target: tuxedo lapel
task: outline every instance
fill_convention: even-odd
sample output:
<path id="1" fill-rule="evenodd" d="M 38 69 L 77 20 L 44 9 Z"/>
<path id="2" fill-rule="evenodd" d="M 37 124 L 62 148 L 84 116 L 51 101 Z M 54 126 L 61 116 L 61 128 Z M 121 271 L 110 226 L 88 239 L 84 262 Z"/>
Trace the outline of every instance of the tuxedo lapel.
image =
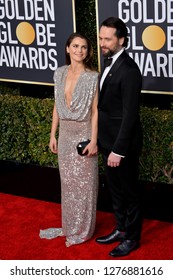
<path id="1" fill-rule="evenodd" d="M 108 81 L 109 83 L 109 79 L 111 79 L 115 74 L 119 68 L 121 64 L 122 64 L 125 59 L 127 54 L 126 54 L 125 50 L 118 58 L 113 65 L 107 75 L 103 83 L 102 88 L 100 92 L 99 99 L 99 105 L 103 97 L 104 93 L 104 88 L 106 85 Z M 100 82 L 101 77 L 103 73 L 103 71 L 100 76 L 99 80 Z"/>
<path id="2" fill-rule="evenodd" d="M 126 56 L 124 51 L 118 58 L 113 65 L 107 75 L 103 83 L 103 85 L 104 87 L 104 83 L 111 77 L 116 73 L 120 66 L 123 62 Z"/>

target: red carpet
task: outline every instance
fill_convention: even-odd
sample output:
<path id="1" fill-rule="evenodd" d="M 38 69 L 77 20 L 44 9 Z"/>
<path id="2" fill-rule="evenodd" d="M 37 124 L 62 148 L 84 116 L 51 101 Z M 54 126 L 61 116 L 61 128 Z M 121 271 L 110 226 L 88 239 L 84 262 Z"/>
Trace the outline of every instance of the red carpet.
<path id="1" fill-rule="evenodd" d="M 5 260 L 113 260 L 114 258 L 108 256 L 108 254 L 116 245 L 116 243 L 109 245 L 100 245 L 95 242 L 96 237 L 109 233 L 112 229 L 114 218 L 112 213 L 101 212 L 97 212 L 97 222 L 95 234 L 91 240 L 80 245 L 72 246 L 68 248 L 65 247 L 65 238 L 61 237 L 51 240 L 39 239 L 39 230 L 50 227 L 61 227 L 60 204 L 47 202 L 34 199 L 31 199 L 0 193 L 0 259 Z M 154 220 L 144 220 L 143 230 L 142 235 L 141 246 L 138 250 L 133 252 L 128 256 L 120 258 L 126 260 L 173 260 L 173 244 L 172 240 L 173 234 L 173 224 Z"/>

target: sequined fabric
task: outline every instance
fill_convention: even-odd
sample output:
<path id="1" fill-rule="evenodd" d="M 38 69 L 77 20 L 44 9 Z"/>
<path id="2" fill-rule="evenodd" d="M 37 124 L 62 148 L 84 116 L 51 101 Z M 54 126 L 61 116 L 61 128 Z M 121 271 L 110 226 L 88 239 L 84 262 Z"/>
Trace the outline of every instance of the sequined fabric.
<path id="1" fill-rule="evenodd" d="M 60 233 L 66 236 L 66 247 L 81 243 L 91 238 L 95 229 L 97 196 L 98 186 L 98 156 L 87 157 L 78 155 L 76 147 L 79 141 L 80 142 L 91 138 L 91 111 L 92 101 L 94 97 L 97 83 L 98 74 L 95 72 L 83 72 L 79 78 L 73 94 L 70 108 L 67 108 L 65 100 L 64 91 L 65 79 L 67 74 L 68 66 L 59 67 L 55 74 L 55 97 L 57 109 L 60 119 L 58 146 L 58 160 L 61 182 L 61 198 L 62 220 L 62 228 Z M 49 229 L 43 232 L 40 237 L 50 239 L 50 235 L 54 238 L 58 236 L 63 236 L 58 234 L 58 229 L 51 229 L 49 236 Z"/>
<path id="2" fill-rule="evenodd" d="M 61 120 L 60 123 L 60 134 L 58 146 L 59 151 L 58 156 L 59 168 L 61 179 L 61 187 L 62 225 L 63 231 L 69 244 L 76 244 L 81 243 L 89 239 L 93 234 L 95 227 L 95 221 L 97 196 L 98 176 L 97 178 L 98 170 L 98 161 L 97 156 L 87 157 L 78 155 L 76 147 L 78 142 L 82 141 L 90 137 L 90 122 L 81 122 Z"/>
<path id="3" fill-rule="evenodd" d="M 49 229 L 41 230 L 40 231 L 40 235 L 39 233 L 40 238 L 51 239 L 55 238 L 59 236 L 64 236 L 62 229 L 63 228 L 47 228 Z"/>
<path id="4" fill-rule="evenodd" d="M 98 78 L 98 74 L 97 72 L 85 71 L 82 72 L 78 80 L 73 93 L 70 108 L 67 107 L 65 99 L 65 95 L 64 90 L 65 86 L 65 82 L 68 70 L 68 66 L 67 65 L 61 67 L 56 70 L 54 75 L 55 89 L 55 97 L 57 110 L 60 118 L 61 119 L 69 120 L 84 121 L 90 120 L 91 114 L 91 106 L 95 93 Z"/>

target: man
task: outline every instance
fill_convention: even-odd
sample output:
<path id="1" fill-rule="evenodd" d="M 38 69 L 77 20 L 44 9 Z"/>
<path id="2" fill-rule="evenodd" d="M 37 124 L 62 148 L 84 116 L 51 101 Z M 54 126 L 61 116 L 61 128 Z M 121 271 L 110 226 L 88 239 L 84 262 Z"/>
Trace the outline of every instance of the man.
<path id="1" fill-rule="evenodd" d="M 142 223 L 140 196 L 140 190 L 138 184 L 138 169 L 139 157 L 142 146 L 142 134 L 139 113 L 139 98 L 141 90 L 142 79 L 140 71 L 133 59 L 129 57 L 125 50 L 128 42 L 127 29 L 123 21 L 118 18 L 110 17 L 101 24 L 99 39 L 103 57 L 111 64 L 106 67 L 100 78 L 100 93 L 98 107 L 99 113 L 98 136 L 104 164 L 106 177 L 112 200 L 112 204 L 116 219 L 116 226 L 110 234 L 96 239 L 97 243 L 108 244 L 119 241 L 121 242 L 108 254 L 114 257 L 124 256 L 128 254 L 139 247 L 140 243 Z"/>

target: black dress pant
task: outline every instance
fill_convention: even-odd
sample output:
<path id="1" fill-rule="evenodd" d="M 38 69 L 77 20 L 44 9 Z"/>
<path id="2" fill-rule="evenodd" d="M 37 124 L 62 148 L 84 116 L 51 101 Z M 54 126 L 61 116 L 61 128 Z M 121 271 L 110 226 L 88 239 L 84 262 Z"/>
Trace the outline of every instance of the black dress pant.
<path id="1" fill-rule="evenodd" d="M 102 151 L 104 167 L 105 167 L 105 173 L 109 190 L 111 195 L 113 208 L 117 222 L 116 229 L 126 232 L 126 239 L 135 240 L 140 240 L 141 237 L 142 223 L 141 194 L 141 190 L 138 183 L 138 174 L 139 160 L 139 156 L 134 153 L 134 152 L 122 159 L 119 167 L 110 167 L 107 165 L 107 161 L 110 151 L 103 149 Z"/>

